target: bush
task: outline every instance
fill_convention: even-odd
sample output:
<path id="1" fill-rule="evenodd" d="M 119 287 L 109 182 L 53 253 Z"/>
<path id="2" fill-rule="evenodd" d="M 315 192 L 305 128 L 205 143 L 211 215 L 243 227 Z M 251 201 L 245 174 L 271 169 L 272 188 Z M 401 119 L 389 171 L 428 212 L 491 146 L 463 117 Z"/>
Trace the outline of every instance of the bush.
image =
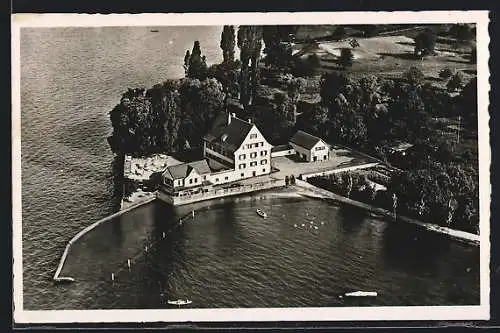
<path id="1" fill-rule="evenodd" d="M 422 71 L 416 67 L 412 66 L 407 71 L 403 73 L 403 77 L 409 84 L 413 86 L 417 86 L 421 84 L 423 81 L 425 77 Z"/>
<path id="2" fill-rule="evenodd" d="M 462 72 L 458 71 L 452 76 L 448 82 L 447 87 L 448 91 L 453 92 L 454 92 L 461 89 L 464 85 L 464 78 Z"/>
<path id="3" fill-rule="evenodd" d="M 296 59 L 292 68 L 292 72 L 294 76 L 310 76 L 315 74 L 317 70 L 321 67 L 320 58 L 315 54 L 310 54 L 307 58 L 303 59 Z"/>
<path id="4" fill-rule="evenodd" d="M 453 73 L 450 68 L 447 67 L 440 71 L 439 76 L 441 79 L 446 80 L 450 78 L 453 74 Z"/>
<path id="5" fill-rule="evenodd" d="M 351 67 L 353 63 L 354 55 L 351 49 L 347 48 L 343 48 L 342 47 L 340 56 L 338 60 L 339 65 L 345 68 L 347 67 Z"/>

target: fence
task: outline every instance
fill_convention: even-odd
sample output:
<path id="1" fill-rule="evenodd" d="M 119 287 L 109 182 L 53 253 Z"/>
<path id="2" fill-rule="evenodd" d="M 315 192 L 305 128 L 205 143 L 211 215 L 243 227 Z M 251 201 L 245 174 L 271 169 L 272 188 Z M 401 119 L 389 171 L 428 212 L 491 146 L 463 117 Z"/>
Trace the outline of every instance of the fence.
<path id="1" fill-rule="evenodd" d="M 371 168 L 379 164 L 378 162 L 373 162 L 375 163 L 369 163 L 352 166 L 347 167 L 343 168 L 339 168 L 330 170 L 315 172 L 306 174 L 302 174 L 300 175 L 300 179 L 305 181 L 309 178 L 319 176 L 324 176 L 329 175 L 334 173 L 338 173 L 347 171 L 351 171 L 360 169 L 364 169 Z"/>

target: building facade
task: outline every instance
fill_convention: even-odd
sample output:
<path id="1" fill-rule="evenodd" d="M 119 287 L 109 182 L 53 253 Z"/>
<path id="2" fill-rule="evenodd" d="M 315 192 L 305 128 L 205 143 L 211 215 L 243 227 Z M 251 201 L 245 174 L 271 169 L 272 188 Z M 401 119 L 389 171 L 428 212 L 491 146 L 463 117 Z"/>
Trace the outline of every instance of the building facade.
<path id="1" fill-rule="evenodd" d="M 320 138 L 307 133 L 302 131 L 298 131 L 290 140 L 289 144 L 294 150 L 296 155 L 300 160 L 308 162 L 313 162 L 324 161 L 330 159 L 330 149 L 329 145 Z"/>
<path id="2" fill-rule="evenodd" d="M 204 137 L 203 152 L 204 157 L 208 160 L 209 165 L 213 171 L 212 178 L 212 182 L 216 184 L 269 174 L 271 171 L 271 151 L 272 147 L 254 124 L 249 121 L 245 121 L 237 117 L 233 114 L 229 114 L 227 117 L 219 118 L 216 122 L 213 129 Z"/>
<path id="3" fill-rule="evenodd" d="M 204 187 L 211 187 L 212 183 L 210 177 L 211 171 L 206 160 L 201 160 L 195 162 L 173 165 L 166 168 L 162 175 L 162 187 L 168 194 L 176 195 L 180 193 L 191 192 L 195 189 L 199 190 Z"/>

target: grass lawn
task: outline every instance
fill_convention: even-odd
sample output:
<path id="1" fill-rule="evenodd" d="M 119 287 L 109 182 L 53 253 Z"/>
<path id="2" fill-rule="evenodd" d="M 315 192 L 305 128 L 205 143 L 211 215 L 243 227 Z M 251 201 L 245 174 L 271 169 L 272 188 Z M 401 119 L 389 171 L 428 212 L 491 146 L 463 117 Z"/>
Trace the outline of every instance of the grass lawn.
<path id="1" fill-rule="evenodd" d="M 470 63 L 468 58 L 470 50 L 469 46 L 453 46 L 449 43 L 437 43 L 435 49 L 437 55 L 425 57 L 423 60 L 415 59 L 413 55 L 414 46 L 413 39 L 404 35 L 382 36 L 370 38 L 356 38 L 360 46 L 353 49 L 354 59 L 353 65 L 344 71 L 354 77 L 374 75 L 390 78 L 401 78 L 402 74 L 412 66 L 419 68 L 425 75 L 427 80 L 438 86 L 443 86 L 447 83 L 439 78 L 439 72 L 447 67 L 454 71 L 462 71 L 466 81 L 476 75 L 476 65 Z M 322 73 L 334 70 L 343 70 L 335 63 L 342 48 L 351 48 L 348 39 L 344 41 L 328 41 L 320 42 L 303 55 L 305 57 L 312 53 L 316 53 L 320 57 Z"/>

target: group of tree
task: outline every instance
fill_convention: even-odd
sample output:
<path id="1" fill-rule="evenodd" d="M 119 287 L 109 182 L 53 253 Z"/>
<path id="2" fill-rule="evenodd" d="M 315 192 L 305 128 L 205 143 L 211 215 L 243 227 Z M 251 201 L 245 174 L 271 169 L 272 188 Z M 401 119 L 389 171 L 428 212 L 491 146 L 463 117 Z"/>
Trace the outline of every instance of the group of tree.
<path id="1" fill-rule="evenodd" d="M 431 117 L 455 117 L 460 115 L 473 124 L 477 116 L 477 108 L 474 104 L 477 100 L 477 95 L 475 89 L 476 81 L 472 80 L 455 96 L 443 89 L 424 81 L 424 76 L 421 71 L 416 68 L 411 68 L 403 74 L 402 80 L 382 79 L 375 76 L 370 76 L 354 79 L 342 72 L 332 72 L 324 74 L 321 79 L 320 90 L 321 101 L 299 117 L 296 127 L 331 140 L 355 147 L 366 148 L 371 151 L 386 142 L 397 140 L 413 142 L 429 138 L 432 126 Z M 453 74 L 450 80 L 449 89 L 454 91 L 463 85 L 463 76 Z M 451 87 L 455 76 L 459 79 L 453 90 Z"/>
<path id="2" fill-rule="evenodd" d="M 462 42 L 469 42 L 475 38 L 475 27 L 472 27 L 468 24 L 453 24 L 449 29 L 448 33 L 453 37 L 459 41 Z"/>
<path id="3" fill-rule="evenodd" d="M 296 32 L 298 27 L 291 25 L 267 25 L 262 27 L 262 34 L 264 45 L 263 51 L 265 55 L 264 61 L 267 66 L 278 68 L 285 71 L 289 71 L 293 65 L 292 48 L 292 37 Z"/>
<path id="4" fill-rule="evenodd" d="M 206 79 L 202 81 L 198 79 L 186 78 L 179 80 L 169 80 L 148 90 L 142 89 L 129 89 L 122 97 L 119 104 L 110 112 L 111 121 L 113 126 L 113 132 L 109 140 L 112 149 L 117 153 L 125 153 L 137 155 L 141 155 L 159 152 L 172 152 L 200 145 L 202 141 L 202 135 L 206 133 L 213 121 L 223 110 L 225 96 L 221 83 L 214 79 Z"/>
<path id="5" fill-rule="evenodd" d="M 360 201 L 376 206 L 384 208 L 392 212 L 394 208 L 392 197 L 396 196 L 396 210 L 397 216 L 402 215 L 423 221 L 474 233 L 479 233 L 479 209 L 478 174 L 476 169 L 454 164 L 445 164 L 437 162 L 428 162 L 425 166 L 421 165 L 408 170 L 395 173 L 390 178 L 387 189 L 376 189 L 374 185 L 365 174 L 357 172 L 345 172 L 311 178 L 307 181 L 314 185 L 355 200 Z"/>
<path id="6" fill-rule="evenodd" d="M 297 118 L 297 105 L 301 95 L 304 91 L 306 82 L 303 78 L 292 78 L 286 85 L 284 91 L 274 93 L 271 100 L 263 105 L 256 106 L 255 111 L 252 115 L 257 125 L 263 134 L 271 143 L 276 145 L 287 143 L 289 139 L 295 131 Z"/>
<path id="7" fill-rule="evenodd" d="M 398 201 L 397 211 L 401 214 L 425 221 L 466 231 L 477 233 L 479 220 L 479 207 L 478 176 L 477 169 L 452 163 L 447 164 L 431 161 L 427 165 L 410 169 L 393 175 L 387 191 L 396 194 Z"/>

